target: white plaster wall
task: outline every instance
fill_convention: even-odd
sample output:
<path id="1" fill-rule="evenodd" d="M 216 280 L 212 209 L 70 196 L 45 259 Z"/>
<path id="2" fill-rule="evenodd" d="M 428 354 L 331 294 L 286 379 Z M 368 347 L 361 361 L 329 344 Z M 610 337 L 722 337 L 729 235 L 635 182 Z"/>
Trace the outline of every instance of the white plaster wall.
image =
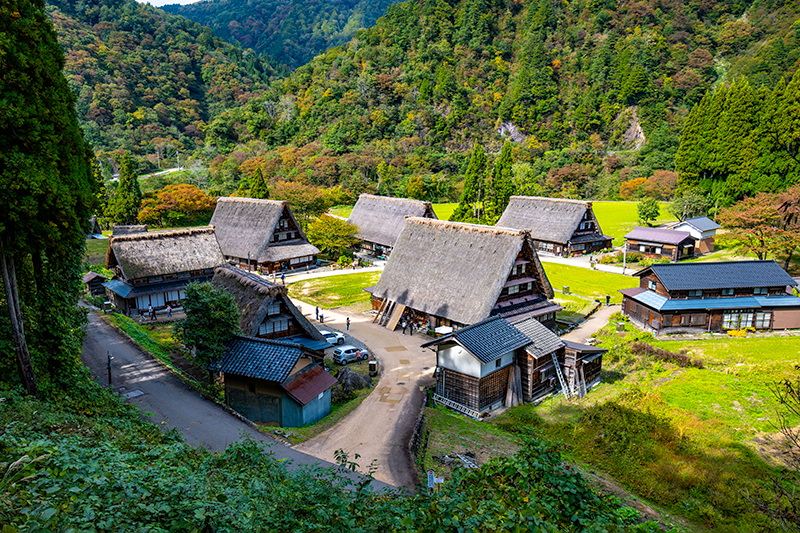
<path id="1" fill-rule="evenodd" d="M 505 354 L 499 359 L 500 365 L 498 368 L 497 364 L 497 360 L 491 362 L 486 364 L 481 364 L 481 372 L 480 376 L 484 377 L 499 369 L 509 365 L 513 363 L 514 359 L 514 352 L 510 352 Z"/>
<path id="2" fill-rule="evenodd" d="M 437 366 L 456 371 L 473 377 L 480 378 L 482 374 L 481 362 L 466 350 L 458 345 L 452 345 L 445 347 L 440 347 L 438 351 L 437 360 Z"/>

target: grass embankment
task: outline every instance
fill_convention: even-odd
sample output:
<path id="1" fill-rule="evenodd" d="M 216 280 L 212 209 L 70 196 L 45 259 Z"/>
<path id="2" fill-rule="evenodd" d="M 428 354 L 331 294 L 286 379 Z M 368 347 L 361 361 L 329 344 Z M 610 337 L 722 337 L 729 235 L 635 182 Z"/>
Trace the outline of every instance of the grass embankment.
<path id="1" fill-rule="evenodd" d="M 613 245 L 617 246 L 622 245 L 624 241 L 623 237 L 639 224 L 638 219 L 637 202 L 593 201 L 592 207 L 604 234 L 614 238 Z M 659 202 L 660 210 L 660 215 L 655 221 L 651 221 L 652 226 L 664 223 L 678 221 L 668 210 L 670 204 L 666 202 Z"/>
<path id="2" fill-rule="evenodd" d="M 289 284 L 289 296 L 325 309 L 347 306 L 360 303 L 367 305 L 370 300 L 370 295 L 362 289 L 375 285 L 380 277 L 380 272 L 357 272 L 355 273 L 323 277 Z"/>

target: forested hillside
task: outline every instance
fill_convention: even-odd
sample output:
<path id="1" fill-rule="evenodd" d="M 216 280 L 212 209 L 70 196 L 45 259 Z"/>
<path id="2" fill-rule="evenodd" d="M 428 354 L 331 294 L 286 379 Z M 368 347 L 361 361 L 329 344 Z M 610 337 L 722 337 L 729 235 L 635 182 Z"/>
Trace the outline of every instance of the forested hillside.
<path id="1" fill-rule="evenodd" d="M 221 40 L 198 24 L 132 0 L 49 0 L 48 12 L 56 28 L 60 42 L 66 53 L 65 73 L 77 98 L 77 112 L 87 139 L 97 151 L 130 150 L 140 154 L 194 149 L 203 137 L 207 122 L 226 108 L 243 103 L 262 92 L 279 73 L 265 58 Z"/>
<path id="2" fill-rule="evenodd" d="M 181 15 L 210 28 L 221 38 L 238 43 L 259 53 L 265 52 L 279 62 L 294 68 L 304 65 L 316 55 L 331 47 L 346 44 L 359 30 L 373 26 L 378 18 L 386 12 L 386 7 L 397 0 L 326 0 L 322 1 L 274 0 L 208 0 L 186 5 L 168 5 L 161 8 L 168 12 Z"/>
<path id="3" fill-rule="evenodd" d="M 752 76 L 752 84 L 771 90 L 783 76 L 791 77 L 797 68 L 798 4 L 779 1 L 750 3 L 739 0 L 618 2 L 599 0 L 569 2 L 480 0 L 428 0 L 391 5 L 376 27 L 360 32 L 347 46 L 327 51 L 272 88 L 270 92 L 216 118 L 208 129 L 206 142 L 228 156 L 228 165 L 241 171 L 215 176 L 225 190 L 235 190 L 237 179 L 258 165 L 272 179 L 302 179 L 321 186 L 342 185 L 356 192 L 367 190 L 439 200 L 458 198 L 457 176 L 465 171 L 467 155 L 475 142 L 483 144 L 490 156 L 498 153 L 505 137 L 514 141 L 515 178 L 524 194 L 617 198 L 641 194 L 642 185 L 661 171 L 654 189 L 663 181 L 668 196 L 675 187 L 674 163 L 681 130 L 690 111 L 709 92 L 739 76 Z M 408 189 L 410 177 L 423 183 Z"/>

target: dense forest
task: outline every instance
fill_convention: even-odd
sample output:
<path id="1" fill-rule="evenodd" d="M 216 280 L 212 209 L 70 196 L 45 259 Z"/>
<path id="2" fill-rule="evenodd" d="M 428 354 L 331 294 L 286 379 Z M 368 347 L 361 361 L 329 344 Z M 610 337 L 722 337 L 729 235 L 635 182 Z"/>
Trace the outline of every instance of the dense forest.
<path id="1" fill-rule="evenodd" d="M 324 1 L 250 0 L 208 0 L 186 5 L 173 4 L 161 7 L 167 12 L 180 15 L 210 28 L 221 38 L 238 43 L 259 53 L 265 52 L 279 62 L 294 68 L 304 65 L 315 56 L 331 47 L 346 44 L 359 30 L 373 26 L 378 18 L 386 12 L 386 7 L 397 0 L 328 0 Z"/>
<path id="2" fill-rule="evenodd" d="M 77 113 L 86 137 L 98 152 L 123 149 L 163 157 L 179 150 L 191 151 L 200 146 L 207 122 L 228 107 L 241 104 L 264 91 L 270 81 L 287 72 L 276 67 L 264 57 L 216 38 L 210 30 L 182 17 L 171 15 L 135 0 L 50 0 L 48 10 L 66 54 L 65 72 L 77 99 Z"/>
<path id="3" fill-rule="evenodd" d="M 355 192 L 368 191 L 440 201 L 458 199 L 461 177 L 475 142 L 483 145 L 492 160 L 506 139 L 514 142 L 515 177 L 520 193 L 574 197 L 619 198 L 641 196 L 643 184 L 661 170 L 660 182 L 671 182 L 670 196 L 677 182 L 673 175 L 681 131 L 692 107 L 736 77 L 751 77 L 753 86 L 771 90 L 797 70 L 798 5 L 786 2 L 766 2 L 753 5 L 733 0 L 684 3 L 676 0 L 623 3 L 596 1 L 561 3 L 544 0 L 531 2 L 426 0 L 392 5 L 376 27 L 360 32 L 347 46 L 328 50 L 282 81 L 273 83 L 269 92 L 218 116 L 207 129 L 206 145 L 219 151 L 217 167 L 253 168 L 252 161 L 274 180 L 302 180 L 320 186 L 340 185 Z M 222 191 L 233 191 L 242 172 L 214 176 Z M 409 187 L 411 179 L 423 182 L 423 188 Z"/>

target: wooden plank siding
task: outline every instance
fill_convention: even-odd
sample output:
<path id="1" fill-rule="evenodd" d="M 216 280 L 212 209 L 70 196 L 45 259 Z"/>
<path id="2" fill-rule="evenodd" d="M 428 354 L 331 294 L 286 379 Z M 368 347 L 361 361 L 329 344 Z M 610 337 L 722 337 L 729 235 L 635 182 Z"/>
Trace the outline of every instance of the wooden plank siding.
<path id="1" fill-rule="evenodd" d="M 480 379 L 479 387 L 480 405 L 479 411 L 489 407 L 493 404 L 504 399 L 508 385 L 509 377 L 511 366 L 509 365 L 494 372 Z"/>

